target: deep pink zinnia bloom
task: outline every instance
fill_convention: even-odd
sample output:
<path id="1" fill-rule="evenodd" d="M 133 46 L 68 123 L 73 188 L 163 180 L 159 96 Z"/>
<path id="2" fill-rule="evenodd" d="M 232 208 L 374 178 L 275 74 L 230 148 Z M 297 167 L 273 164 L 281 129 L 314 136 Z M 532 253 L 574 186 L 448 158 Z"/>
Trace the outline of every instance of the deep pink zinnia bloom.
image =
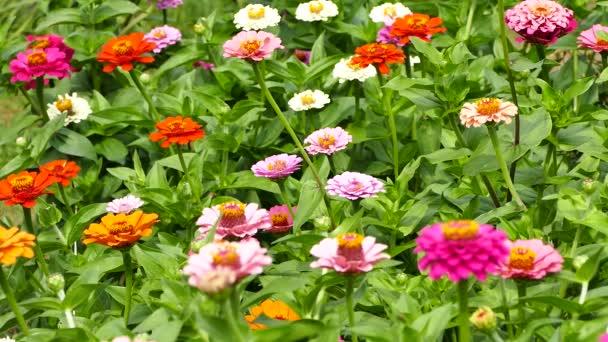
<path id="1" fill-rule="evenodd" d="M 354 172 L 345 172 L 328 180 L 326 188 L 328 194 L 343 197 L 352 200 L 371 197 L 377 197 L 377 192 L 384 192 L 384 184 L 376 178 L 365 174 Z"/>
<path id="2" fill-rule="evenodd" d="M 66 55 L 57 48 L 48 48 L 43 50 L 29 50 L 25 52 L 18 53 L 16 59 L 11 60 L 9 70 L 14 74 L 10 82 L 28 82 L 34 78 L 46 76 L 56 77 L 59 79 L 69 77 L 71 68 L 66 59 Z"/>
<path id="3" fill-rule="evenodd" d="M 282 233 L 286 232 L 293 227 L 293 218 L 290 213 L 287 205 L 281 205 L 270 208 L 269 213 L 270 218 L 272 223 L 272 227 L 266 230 L 271 233 Z M 294 216 L 298 207 L 292 207 L 294 214 Z"/>
<path id="4" fill-rule="evenodd" d="M 399 46 L 403 46 L 406 44 L 403 44 L 399 43 L 401 39 L 401 38 L 396 36 L 394 37 L 390 35 L 390 30 L 391 32 L 392 26 L 390 25 L 385 25 L 383 28 L 378 31 L 377 39 L 377 43 L 378 42 L 385 44 L 394 44 Z"/>
<path id="5" fill-rule="evenodd" d="M 259 161 L 250 168 L 254 172 L 255 176 L 276 179 L 284 178 L 290 175 L 294 172 L 300 169 L 300 164 L 303 159 L 295 155 L 280 154 L 278 155 L 270 156 L 263 160 Z"/>
<path id="6" fill-rule="evenodd" d="M 602 334 L 599 338 L 598 342 L 608 342 L 608 333 L 603 333 L 605 334 Z"/>
<path id="7" fill-rule="evenodd" d="M 481 281 L 485 281 L 487 274 L 497 274 L 499 266 L 507 259 L 509 252 L 507 245 L 507 236 L 503 231 L 497 230 L 491 225 L 477 223 L 470 220 L 461 220 L 442 223 L 437 223 L 423 228 L 416 240 L 417 246 L 413 252 L 426 254 L 418 261 L 419 270 L 425 270 L 430 268 L 429 275 L 431 279 L 437 280 L 446 274 L 451 282 L 459 282 L 466 279 L 472 274 Z"/>
<path id="8" fill-rule="evenodd" d="M 183 0 L 158 0 L 156 4 L 156 8 L 162 10 L 168 9 L 171 8 L 176 8 L 182 5 L 183 4 Z M 153 0 L 148 0 L 148 3 L 152 3 Z"/>
<path id="9" fill-rule="evenodd" d="M 589 29 L 584 31 L 579 35 L 578 40 L 579 46 L 589 48 L 597 52 L 608 51 L 608 40 L 605 40 L 599 37 L 597 33 L 599 32 L 603 32 L 608 36 L 608 27 L 596 24 Z"/>
<path id="10" fill-rule="evenodd" d="M 155 48 L 153 50 L 154 53 L 159 53 L 167 47 L 171 45 L 177 44 L 182 39 L 182 35 L 179 29 L 167 25 L 163 25 L 165 26 L 156 27 L 144 36 L 144 39 L 155 44 Z"/>
<path id="11" fill-rule="evenodd" d="M 390 259 L 389 255 L 383 252 L 387 247 L 387 245 L 376 243 L 374 237 L 365 237 L 356 233 L 339 234 L 336 238 L 325 238 L 311 248 L 310 253 L 314 256 L 320 258 L 316 261 L 312 262 L 310 266 L 314 268 L 322 268 L 333 269 L 337 272 L 346 273 L 367 272 L 371 270 L 375 264 L 384 259 Z"/>
<path id="12" fill-rule="evenodd" d="M 313 132 L 303 141 L 311 145 L 305 147 L 306 151 L 311 155 L 315 155 L 320 153 L 330 155 L 347 147 L 348 143 L 352 142 L 352 136 L 346 131 L 340 127 L 334 128 L 323 128 Z"/>
<path id="13" fill-rule="evenodd" d="M 544 244 L 541 240 L 535 239 L 530 240 L 518 240 L 514 242 L 507 242 L 507 246 L 510 251 L 510 257 L 500 266 L 500 273 L 503 278 L 517 278 L 540 279 L 544 278 L 547 274 L 561 271 L 564 260 L 562 256 L 552 247 Z"/>
<path id="14" fill-rule="evenodd" d="M 222 214 L 215 234 L 215 238 L 235 237 L 242 238 L 256 234 L 258 230 L 263 230 L 271 228 L 272 224 L 266 209 L 258 209 L 258 204 L 254 203 L 245 204 L 233 201 L 220 204 L 210 208 L 205 208 L 196 223 L 197 226 L 200 226 L 199 231 L 202 235 L 209 232 Z"/>
<path id="15" fill-rule="evenodd" d="M 260 61 L 271 56 L 272 52 L 277 49 L 282 48 L 281 39 L 268 32 L 262 31 L 242 31 L 231 39 L 224 43 L 223 47 L 224 49 L 223 57 L 236 57 L 242 59 L 249 59 L 255 61 Z"/>
<path id="16" fill-rule="evenodd" d="M 294 55 L 302 62 L 307 65 L 310 63 L 311 51 L 305 50 L 296 49 L 294 52 Z"/>
<path id="17" fill-rule="evenodd" d="M 571 32 L 578 26 L 572 10 L 564 7 L 555 1 L 547 0 L 526 0 L 505 12 L 505 21 L 508 27 L 523 37 L 523 40 L 533 43 L 548 45 L 552 44 L 559 38 Z"/>
<path id="18" fill-rule="evenodd" d="M 63 37 L 51 34 L 46 35 L 38 36 L 28 35 L 26 38 L 29 43 L 28 45 L 28 49 L 39 49 L 56 48 L 65 54 L 65 58 L 68 63 L 70 63 L 72 59 L 75 50 L 71 48 L 64 43 L 64 39 Z"/>

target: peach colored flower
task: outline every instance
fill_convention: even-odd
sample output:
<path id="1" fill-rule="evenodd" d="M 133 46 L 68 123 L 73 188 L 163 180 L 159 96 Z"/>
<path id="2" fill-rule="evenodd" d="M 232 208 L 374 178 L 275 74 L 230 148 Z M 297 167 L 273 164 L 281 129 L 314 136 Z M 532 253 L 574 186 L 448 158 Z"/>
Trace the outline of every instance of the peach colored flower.
<path id="1" fill-rule="evenodd" d="M 518 114 L 518 108 L 513 103 L 495 98 L 484 98 L 472 103 L 465 103 L 460 113 L 460 117 L 461 123 L 467 127 L 479 127 L 486 123 L 493 122 L 498 123 L 503 121 L 507 124 L 510 124 L 512 118 Z"/>

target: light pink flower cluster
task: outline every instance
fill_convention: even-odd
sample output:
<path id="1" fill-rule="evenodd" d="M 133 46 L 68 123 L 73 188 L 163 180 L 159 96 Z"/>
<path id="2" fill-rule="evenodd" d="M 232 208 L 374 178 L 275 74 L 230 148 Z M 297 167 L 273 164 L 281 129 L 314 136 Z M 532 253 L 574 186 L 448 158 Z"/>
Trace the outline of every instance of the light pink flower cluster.
<path id="1" fill-rule="evenodd" d="M 266 231 L 276 234 L 284 233 L 293 227 L 293 218 L 288 209 L 287 205 L 281 205 L 270 208 L 269 213 L 270 218 L 273 226 Z M 298 207 L 292 207 L 294 214 L 294 216 Z"/>
<path id="2" fill-rule="evenodd" d="M 599 35 L 598 32 L 603 32 L 604 38 L 608 37 L 608 27 L 597 24 L 588 29 L 584 31 L 579 35 L 578 40 L 579 46 L 589 48 L 597 52 L 601 52 L 608 51 L 608 39 L 606 40 L 600 37 L 600 33 Z"/>
<path id="3" fill-rule="evenodd" d="M 137 209 L 144 205 L 144 202 L 140 198 L 133 195 L 127 195 L 127 196 L 113 200 L 107 204 L 106 211 L 111 212 L 117 214 L 121 213 L 128 214 L 136 209 Z"/>
<path id="4" fill-rule="evenodd" d="M 168 9 L 171 8 L 176 8 L 182 5 L 183 4 L 183 0 L 158 0 L 156 4 L 156 8 L 162 10 Z M 152 3 L 153 0 L 148 0 L 148 3 Z"/>
<path id="5" fill-rule="evenodd" d="M 552 247 L 544 244 L 541 240 L 534 239 L 532 240 L 518 240 L 514 242 L 508 242 L 507 245 L 510 251 L 510 255 L 506 263 L 503 263 L 500 268 L 500 273 L 503 278 L 517 278 L 540 279 L 544 278 L 549 273 L 553 273 L 561 271 L 564 260 L 562 256 Z"/>
<path id="6" fill-rule="evenodd" d="M 196 223 L 201 234 L 207 234 L 219 219 L 219 223 L 215 234 L 215 238 L 235 237 L 242 238 L 255 235 L 258 230 L 265 230 L 271 228 L 272 224 L 266 209 L 258 209 L 258 204 L 254 203 L 245 204 L 233 201 L 220 204 L 210 208 L 205 208 Z"/>
<path id="7" fill-rule="evenodd" d="M 371 197 L 377 197 L 377 192 L 384 192 L 384 184 L 376 178 L 365 174 L 354 172 L 345 172 L 328 180 L 326 188 L 328 194 L 343 197 L 352 200 Z"/>
<path id="8" fill-rule="evenodd" d="M 484 98 L 472 103 L 465 103 L 460 113 L 460 117 L 461 123 L 467 127 L 479 127 L 484 124 L 493 122 L 495 123 L 504 122 L 508 125 L 512 120 L 512 118 L 518 114 L 518 108 L 513 103 L 495 98 Z"/>
<path id="9" fill-rule="evenodd" d="M 163 25 L 165 26 L 156 27 L 144 36 L 144 39 L 155 44 L 155 48 L 153 50 L 154 53 L 159 53 L 167 47 L 175 44 L 182 40 L 182 35 L 179 29 L 167 25 Z"/>
<path id="10" fill-rule="evenodd" d="M 242 31 L 231 39 L 224 43 L 223 47 L 224 51 L 223 57 L 234 57 L 242 59 L 249 59 L 255 61 L 260 61 L 266 58 L 269 58 L 274 50 L 284 48 L 281 44 L 281 39 L 268 32 L 262 31 Z"/>
<path id="11" fill-rule="evenodd" d="M 459 282 L 466 279 L 472 274 L 481 281 L 485 281 L 488 274 L 497 274 L 500 266 L 504 263 L 509 254 L 506 234 L 490 225 L 477 223 L 470 220 L 461 220 L 435 224 L 423 228 L 416 240 L 417 246 L 413 252 L 425 254 L 417 263 L 420 270 L 430 269 L 429 273 L 430 279 L 437 280 L 446 274 L 451 282 Z"/>
<path id="12" fill-rule="evenodd" d="M 505 21 L 508 27 L 519 34 L 526 42 L 548 45 L 552 44 L 559 38 L 573 31 L 577 26 L 573 11 L 552 0 L 525 0 L 505 12 Z"/>
<path id="13" fill-rule="evenodd" d="M 310 253 L 319 259 L 311 263 L 311 267 L 332 269 L 337 272 L 346 273 L 367 272 L 371 270 L 375 264 L 382 260 L 391 258 L 388 254 L 382 253 L 387 247 L 387 245 L 376 243 L 374 237 L 365 237 L 356 233 L 339 234 L 336 238 L 325 238 L 317 244 L 312 247 Z"/>
<path id="14" fill-rule="evenodd" d="M 313 132 L 303 141 L 311 145 L 305 147 L 306 151 L 311 155 L 315 155 L 320 153 L 330 155 L 338 151 L 345 149 L 350 142 L 352 142 L 352 136 L 346 131 L 340 127 L 334 128 L 323 128 Z"/>
<path id="15" fill-rule="evenodd" d="M 272 156 L 258 162 L 250 168 L 257 177 L 264 177 L 274 179 L 278 179 L 286 177 L 290 175 L 294 172 L 300 169 L 300 164 L 303 159 L 295 155 L 281 154 Z"/>

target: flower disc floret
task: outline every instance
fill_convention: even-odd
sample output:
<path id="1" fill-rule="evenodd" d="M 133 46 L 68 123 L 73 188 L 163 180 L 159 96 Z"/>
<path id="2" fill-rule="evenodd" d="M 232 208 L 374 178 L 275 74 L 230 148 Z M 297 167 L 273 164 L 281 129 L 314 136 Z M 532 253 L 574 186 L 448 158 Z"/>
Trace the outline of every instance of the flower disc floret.
<path id="1" fill-rule="evenodd" d="M 274 50 L 284 48 L 281 44 L 281 39 L 268 32 L 262 31 L 242 31 L 231 39 L 224 43 L 223 47 L 224 51 L 223 57 L 234 57 L 242 59 L 249 59 L 255 61 L 260 61 L 266 58 L 269 58 Z"/>
<path id="2" fill-rule="evenodd" d="M 271 156 L 263 160 L 259 161 L 250 168 L 257 177 L 264 177 L 272 179 L 280 179 L 288 176 L 300 169 L 300 164 L 303 160 L 296 155 L 281 154 L 277 155 Z"/>
<path id="3" fill-rule="evenodd" d="M 169 117 L 155 125 L 158 131 L 150 134 L 150 139 L 155 142 L 162 140 L 161 147 L 163 148 L 167 148 L 172 144 L 186 145 L 191 142 L 201 139 L 205 136 L 205 131 L 200 127 L 203 127 L 189 118 L 183 118 L 181 115 L 176 117 Z"/>
<path id="4" fill-rule="evenodd" d="M 215 235 L 216 238 L 235 237 L 242 238 L 255 235 L 258 230 L 264 230 L 272 228 L 272 224 L 267 210 L 263 209 L 258 209 L 258 204 L 254 203 L 245 204 L 233 201 L 229 201 L 215 206 L 211 208 L 205 208 L 196 223 L 201 234 L 207 234 L 219 219 L 219 221 Z"/>
<path id="5" fill-rule="evenodd" d="M 374 265 L 380 261 L 386 259 L 390 259 L 389 255 L 383 252 L 388 246 L 377 243 L 375 237 L 365 237 L 356 233 L 339 234 L 336 238 L 325 238 L 317 244 L 312 247 L 310 253 L 319 259 L 311 263 L 311 267 L 332 269 L 337 272 L 346 273 L 354 273 L 371 271 Z"/>
<path id="6" fill-rule="evenodd" d="M 0 182 L 0 201 L 4 201 L 5 205 L 8 206 L 19 204 L 26 208 L 31 208 L 36 204 L 36 200 L 40 195 L 53 193 L 45 190 L 56 181 L 48 172 L 41 170 L 41 173 L 24 171 L 17 174 L 12 174 Z"/>
<path id="7" fill-rule="evenodd" d="M 306 90 L 302 92 L 296 94 L 287 102 L 290 108 L 295 111 L 304 111 L 312 109 L 320 109 L 330 102 L 329 96 L 320 90 Z"/>
<path id="8" fill-rule="evenodd" d="M 337 5 L 331 1 L 325 0 L 314 0 L 304 3 L 300 3 L 296 9 L 295 15 L 296 19 L 303 21 L 311 22 L 316 21 L 327 21 L 329 18 L 337 16 L 339 14 Z"/>
<path id="9" fill-rule="evenodd" d="M 338 151 L 345 149 L 350 142 L 352 142 L 352 137 L 350 134 L 340 127 L 335 128 L 325 128 L 315 131 L 308 136 L 304 141 L 304 143 L 310 144 L 304 148 L 310 155 L 315 155 L 320 153 L 330 155 Z"/>
<path id="10" fill-rule="evenodd" d="M 265 6 L 261 4 L 250 4 L 241 9 L 234 15 L 234 19 L 233 21 L 236 27 L 245 31 L 258 30 L 262 30 L 269 27 L 273 27 L 278 25 L 281 19 L 278 10 L 269 6 Z"/>
<path id="11" fill-rule="evenodd" d="M 345 172 L 332 178 L 327 181 L 326 191 L 327 191 L 329 195 L 338 196 L 351 200 L 355 200 L 363 198 L 376 197 L 378 192 L 384 192 L 384 184 L 376 178 L 365 174 L 354 172 Z"/>
<path id="12" fill-rule="evenodd" d="M 97 58 L 100 63 L 106 63 L 102 70 L 105 72 L 112 72 L 116 67 L 120 67 L 125 71 L 129 71 L 133 69 L 133 62 L 148 64 L 154 62 L 154 57 L 143 55 L 154 50 L 155 44 L 146 40 L 144 33 L 139 32 L 135 32 L 128 35 L 110 39 L 106 44 L 102 46 L 102 51 L 98 53 Z"/>
<path id="13" fill-rule="evenodd" d="M 513 117 L 518 114 L 518 108 L 513 103 L 495 98 L 484 98 L 472 103 L 465 103 L 460 113 L 460 117 L 461 123 L 467 127 L 479 127 L 484 124 L 493 122 L 498 123 L 503 122 L 507 124 L 511 123 Z"/>
<path id="14" fill-rule="evenodd" d="M 83 232 L 84 236 L 83 243 L 86 244 L 95 243 L 116 248 L 130 246 L 134 244 L 143 237 L 148 236 L 152 234 L 152 228 L 155 223 L 159 222 L 158 215 L 154 213 L 150 214 L 146 214 L 139 210 L 129 214 L 120 213 L 116 215 L 110 213 L 102 217 L 100 223 L 93 223 Z"/>
<path id="15" fill-rule="evenodd" d="M 561 271 L 564 260 L 562 256 L 552 247 L 544 244 L 541 240 L 535 239 L 530 240 L 518 240 L 514 242 L 508 242 L 507 246 L 510 251 L 509 258 L 500 266 L 500 273 L 503 278 L 515 278 L 542 279 L 549 273 L 553 273 Z"/>

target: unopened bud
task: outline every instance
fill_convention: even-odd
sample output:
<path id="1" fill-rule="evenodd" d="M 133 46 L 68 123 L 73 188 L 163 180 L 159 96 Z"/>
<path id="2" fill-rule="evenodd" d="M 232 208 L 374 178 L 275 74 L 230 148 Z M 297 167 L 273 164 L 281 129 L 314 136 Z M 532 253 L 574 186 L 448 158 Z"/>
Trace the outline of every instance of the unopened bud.
<path id="1" fill-rule="evenodd" d="M 313 222 L 315 226 L 316 227 L 322 230 L 326 230 L 330 228 L 330 223 L 331 225 L 330 218 L 327 216 L 321 216 L 314 219 Z"/>
<path id="2" fill-rule="evenodd" d="M 588 178 L 583 180 L 582 185 L 583 191 L 588 195 L 593 193 L 594 191 L 595 193 L 596 186 L 597 184 L 595 180 Z"/>
<path id="3" fill-rule="evenodd" d="M 476 328 L 485 332 L 490 332 L 496 329 L 497 324 L 496 319 L 496 315 L 490 307 L 485 306 L 481 307 L 472 314 L 469 319 L 470 321 Z"/>
<path id="4" fill-rule="evenodd" d="M 573 264 L 574 268 L 578 270 L 579 269 L 586 263 L 589 258 L 589 257 L 585 255 L 581 255 L 576 257 L 573 259 Z"/>
<path id="5" fill-rule="evenodd" d="M 196 23 L 193 27 L 193 31 L 197 34 L 201 35 L 201 34 L 205 33 L 206 29 L 205 25 L 201 23 Z"/>
<path id="6" fill-rule="evenodd" d="M 145 83 L 149 83 L 150 79 L 151 78 L 149 74 L 144 72 L 140 76 L 140 81 L 145 84 Z"/>
<path id="7" fill-rule="evenodd" d="M 25 147 L 27 144 L 27 139 L 24 137 L 21 136 L 16 139 L 16 145 L 20 147 Z"/>
<path id="8" fill-rule="evenodd" d="M 201 248 L 206 244 L 204 239 L 198 239 L 193 241 L 192 240 L 190 247 L 190 252 L 195 254 L 198 253 Z"/>
<path id="9" fill-rule="evenodd" d="M 396 275 L 396 280 L 399 285 L 405 285 L 408 279 L 408 276 L 404 273 L 400 273 Z"/>
<path id="10" fill-rule="evenodd" d="M 47 280 L 49 288 L 56 293 L 64 289 L 65 283 L 64 277 L 60 274 L 58 273 L 54 273 L 50 275 L 49 276 Z"/>

